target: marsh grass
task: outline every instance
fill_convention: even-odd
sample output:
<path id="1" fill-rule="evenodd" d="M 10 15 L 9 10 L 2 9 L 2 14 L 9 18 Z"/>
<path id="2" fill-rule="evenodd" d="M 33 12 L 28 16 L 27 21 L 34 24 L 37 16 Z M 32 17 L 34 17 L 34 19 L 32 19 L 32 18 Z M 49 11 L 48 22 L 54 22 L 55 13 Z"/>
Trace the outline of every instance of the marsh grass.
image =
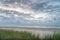
<path id="1" fill-rule="evenodd" d="M 39 40 L 37 39 L 41 40 L 40 39 L 38 36 L 34 36 L 36 35 L 29 32 L 23 31 L 18 32 L 18 31 L 6 30 L 0 30 L 0 40 Z"/>
<path id="2" fill-rule="evenodd" d="M 23 31 L 18 32 L 18 31 L 6 30 L 0 30 L 0 40 L 60 40 L 60 33 L 55 33 L 52 35 L 47 35 L 49 34 L 45 35 L 42 39 L 38 33 L 37 37 L 36 35 L 29 32 Z"/>
<path id="3" fill-rule="evenodd" d="M 48 34 L 44 36 L 43 40 L 60 40 L 60 33 L 57 32 L 56 34 L 55 31 L 53 35 L 49 34 L 51 35 Z"/>

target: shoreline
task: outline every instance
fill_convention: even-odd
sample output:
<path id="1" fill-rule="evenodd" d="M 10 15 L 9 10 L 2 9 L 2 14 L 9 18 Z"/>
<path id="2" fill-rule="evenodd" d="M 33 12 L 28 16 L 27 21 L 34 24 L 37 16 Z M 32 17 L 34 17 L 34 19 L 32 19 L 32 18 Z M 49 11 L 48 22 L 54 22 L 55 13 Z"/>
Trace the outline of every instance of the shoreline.
<path id="1" fill-rule="evenodd" d="M 10 29 L 8 28 L 13 29 L 23 29 L 34 30 L 43 30 L 48 31 L 46 30 L 51 31 L 60 31 L 60 26 L 59 28 L 57 27 L 49 27 L 45 28 L 43 27 L 38 28 L 34 27 L 13 27 L 7 26 L 9 27 L 2 27 L 4 26 L 0 27 L 0 29 L 3 28 Z"/>
<path id="2" fill-rule="evenodd" d="M 26 31 L 31 33 L 34 34 L 38 35 L 38 33 L 41 37 L 42 36 L 46 34 L 53 34 L 55 32 L 59 32 L 60 30 L 60 28 L 35 28 L 23 27 L 0 27 L 0 29 L 4 30 L 8 30 L 19 31 Z"/>
<path id="3" fill-rule="evenodd" d="M 34 34 L 43 34 L 41 35 L 46 34 L 50 34 L 56 32 L 60 32 L 60 28 L 37 28 L 25 27 L 0 27 L 0 29 L 4 30 L 8 30 L 19 31 L 25 31 L 30 32 Z"/>

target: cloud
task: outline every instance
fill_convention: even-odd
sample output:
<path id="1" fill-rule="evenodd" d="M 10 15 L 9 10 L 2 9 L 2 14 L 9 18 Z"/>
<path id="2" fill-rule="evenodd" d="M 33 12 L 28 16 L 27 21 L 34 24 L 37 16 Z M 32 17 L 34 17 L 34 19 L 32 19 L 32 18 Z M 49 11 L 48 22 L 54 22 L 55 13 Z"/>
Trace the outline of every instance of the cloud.
<path id="1" fill-rule="evenodd" d="M 31 17 L 33 17 L 33 18 L 30 18 L 29 17 L 25 19 L 33 19 L 33 20 L 39 18 L 39 17 L 45 17 L 44 15 L 46 14 L 44 14 L 42 15 L 42 13 L 39 12 L 40 13 L 31 10 L 31 9 L 30 10 L 26 8 L 24 9 L 19 7 L 13 7 L 13 5 L 11 7 L 6 7 L 6 6 L 0 6 L 0 9 L 3 9 L 3 10 L 12 10 L 12 11 L 15 11 L 20 13 L 24 13 L 24 14 L 30 14 Z M 18 17 L 18 15 L 15 14 L 16 17 Z M 36 14 L 37 13 L 37 14 Z M 42 15 L 42 16 L 41 16 Z"/>
<path id="2" fill-rule="evenodd" d="M 0 21 L 3 25 L 4 24 L 6 23 L 7 25 L 10 24 L 14 25 L 12 24 L 19 25 L 26 25 L 35 26 L 33 25 L 38 26 L 43 25 L 47 26 L 45 25 L 54 26 L 59 26 L 60 24 L 60 1 L 58 0 L 7 0 L 3 1 L 5 0 L 0 0 L 0 17 L 3 16 L 0 20 Z M 6 20 L 3 22 L 1 22 L 2 20 Z"/>

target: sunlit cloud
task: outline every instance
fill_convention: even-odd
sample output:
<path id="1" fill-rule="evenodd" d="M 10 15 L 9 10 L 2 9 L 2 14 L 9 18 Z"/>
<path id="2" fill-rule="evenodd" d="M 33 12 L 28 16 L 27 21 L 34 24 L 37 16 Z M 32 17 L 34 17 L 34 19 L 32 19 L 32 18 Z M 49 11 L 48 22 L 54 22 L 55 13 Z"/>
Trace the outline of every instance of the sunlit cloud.
<path id="1" fill-rule="evenodd" d="M 31 20 L 38 19 L 39 21 L 39 18 L 44 18 L 45 19 L 47 15 L 46 13 L 40 13 L 39 11 L 39 13 L 31 10 L 30 8 L 30 10 L 26 8 L 25 9 L 18 7 L 12 7 L 14 6 L 8 7 L 0 6 L 0 9 L 7 10 L 17 11 L 17 12 L 26 14 L 30 14 L 30 16 L 34 17 L 32 18 L 25 18 L 27 19 L 31 19 L 29 20 L 33 19 Z M 18 17 L 18 15 L 13 15 L 16 17 Z"/>
<path id="2" fill-rule="evenodd" d="M 49 26 L 59 26 L 60 25 L 60 1 L 59 0 L 0 0 L 0 9 L 1 11 L 0 11 L 0 17 L 2 17 L 2 18 L 0 18 L 1 20 L 4 20 L 5 19 L 5 21 L 3 23 L 13 23 L 13 24 L 19 24 L 19 25 L 31 25 L 34 26 L 34 25 L 37 25 L 37 26 L 44 25 L 46 26 L 46 25 L 49 25 Z M 6 20 L 8 20 L 6 21 Z M 2 23 L 2 22 L 0 21 Z M 14 21 L 13 20 L 14 20 Z M 7 22 L 8 21 L 8 22 Z M 13 21 L 13 22 L 12 21 Z M 17 22 L 17 23 L 16 22 Z"/>
<path id="3" fill-rule="evenodd" d="M 6 7 L 0 6 L 0 9 L 7 10 L 17 11 L 17 12 L 29 14 L 29 13 L 33 13 L 34 12 L 28 9 L 18 8 L 20 7 L 14 8 L 13 6 L 11 7 Z"/>

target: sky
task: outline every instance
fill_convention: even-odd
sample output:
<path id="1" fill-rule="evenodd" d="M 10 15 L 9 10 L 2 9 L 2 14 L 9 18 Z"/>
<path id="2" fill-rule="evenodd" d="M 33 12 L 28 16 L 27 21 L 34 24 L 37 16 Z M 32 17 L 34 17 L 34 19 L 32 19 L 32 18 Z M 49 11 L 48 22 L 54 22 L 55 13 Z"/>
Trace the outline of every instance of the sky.
<path id="1" fill-rule="evenodd" d="M 60 0 L 0 0 L 0 27 L 2 25 L 7 26 L 5 25 L 13 26 L 11 25 L 16 26 L 14 25 L 19 26 L 58 26 L 56 27 L 60 26 Z"/>

